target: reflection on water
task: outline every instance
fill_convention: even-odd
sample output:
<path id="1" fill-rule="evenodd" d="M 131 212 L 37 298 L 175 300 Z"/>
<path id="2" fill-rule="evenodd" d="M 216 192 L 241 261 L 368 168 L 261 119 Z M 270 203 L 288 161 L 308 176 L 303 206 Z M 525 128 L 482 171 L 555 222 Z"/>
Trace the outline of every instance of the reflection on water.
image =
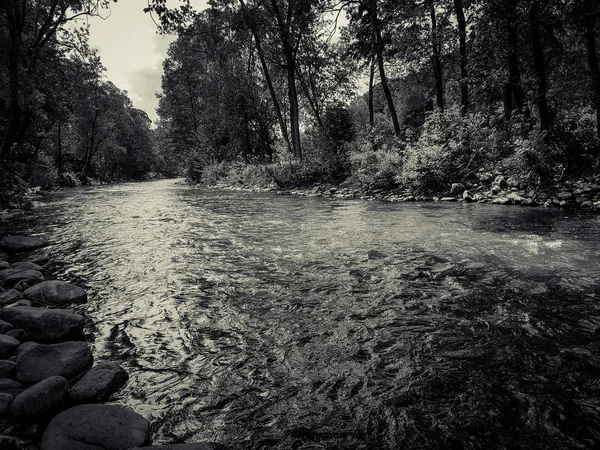
<path id="1" fill-rule="evenodd" d="M 48 236 L 57 244 L 48 250 L 52 257 L 69 263 L 57 267 L 59 277 L 83 284 L 91 294 L 89 303 L 81 308 L 95 322 L 94 341 L 96 358 L 118 360 L 132 377 L 118 401 L 134 408 L 153 421 L 157 443 L 205 440 L 218 441 L 235 449 L 514 448 L 591 448 L 600 443 L 600 373 L 598 288 L 600 237 L 598 218 L 567 211 L 473 205 L 391 204 L 195 189 L 170 181 L 81 189 L 56 195 L 42 208 L 33 230 Z"/>

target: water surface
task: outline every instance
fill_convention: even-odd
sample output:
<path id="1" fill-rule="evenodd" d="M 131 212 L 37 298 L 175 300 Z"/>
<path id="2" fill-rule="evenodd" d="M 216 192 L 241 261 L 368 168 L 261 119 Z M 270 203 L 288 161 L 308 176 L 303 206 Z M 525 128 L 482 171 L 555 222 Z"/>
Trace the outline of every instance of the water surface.
<path id="1" fill-rule="evenodd" d="M 600 234 L 599 217 L 574 211 L 464 204 L 399 204 L 285 196 L 272 194 L 197 189 L 169 179 L 165 181 L 75 189 L 54 195 L 45 201 L 29 231 L 46 236 L 56 243 L 46 251 L 56 261 L 56 276 L 83 285 L 90 294 L 90 302 L 81 309 L 95 323 L 92 336 L 96 360 L 116 360 L 129 371 L 131 379 L 115 402 L 130 406 L 152 421 L 156 444 L 213 440 L 235 449 L 501 449 L 591 448 L 600 445 L 600 312 L 599 308 Z"/>

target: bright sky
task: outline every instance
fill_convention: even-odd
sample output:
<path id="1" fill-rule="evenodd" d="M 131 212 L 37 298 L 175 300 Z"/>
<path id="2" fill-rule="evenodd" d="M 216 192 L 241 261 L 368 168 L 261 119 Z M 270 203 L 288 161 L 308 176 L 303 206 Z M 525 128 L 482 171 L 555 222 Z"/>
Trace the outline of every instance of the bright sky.
<path id="1" fill-rule="evenodd" d="M 157 35 L 157 28 L 149 14 L 142 11 L 149 0 L 118 0 L 117 4 L 112 2 L 110 16 L 104 20 L 94 17 L 89 19 L 90 29 L 90 45 L 98 49 L 102 62 L 107 69 L 107 77 L 119 88 L 128 91 L 130 99 L 136 107 L 145 111 L 152 120 L 156 120 L 157 116 L 155 110 L 158 103 L 155 93 L 161 91 L 162 62 L 166 56 L 166 52 L 174 37 Z M 199 10 L 206 8 L 207 0 L 192 0 L 191 3 Z"/>

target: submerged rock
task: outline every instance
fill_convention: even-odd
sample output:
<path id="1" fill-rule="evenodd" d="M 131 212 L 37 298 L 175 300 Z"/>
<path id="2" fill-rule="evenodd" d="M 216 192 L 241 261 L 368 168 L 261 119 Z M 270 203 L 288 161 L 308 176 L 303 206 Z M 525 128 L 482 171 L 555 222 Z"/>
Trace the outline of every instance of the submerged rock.
<path id="1" fill-rule="evenodd" d="M 6 236 L 0 240 L 0 250 L 9 253 L 16 253 L 30 251 L 45 247 L 49 245 L 48 241 L 42 238 L 37 237 L 19 236 Z"/>
<path id="2" fill-rule="evenodd" d="M 41 302 L 53 305 L 59 305 L 73 303 L 81 303 L 87 301 L 87 295 L 84 290 L 70 283 L 56 280 L 52 280 L 42 282 L 28 289 L 24 292 L 24 296 L 28 299 L 34 301 Z"/>
<path id="3" fill-rule="evenodd" d="M 46 415 L 54 411 L 66 402 L 68 398 L 68 382 L 63 376 L 51 376 L 41 381 L 27 389 L 15 398 L 10 408 L 11 415 L 17 418 L 25 418 L 30 419 Z"/>
<path id="4" fill-rule="evenodd" d="M 69 393 L 72 400 L 77 403 L 90 403 L 104 401 L 108 400 L 112 395 L 124 386 L 129 377 L 126 371 L 116 363 L 109 362 L 100 364 L 94 367 L 81 378 L 72 388 Z"/>
<path id="5" fill-rule="evenodd" d="M 43 435 L 40 450 L 119 450 L 140 447 L 150 443 L 149 422 L 140 415 L 123 407 L 108 405 L 80 405 L 64 411 L 52 419 Z"/>
<path id="6" fill-rule="evenodd" d="M 22 345 L 28 347 L 23 351 L 19 351 L 17 356 L 16 373 L 16 379 L 21 382 L 26 383 L 36 383 L 51 376 L 58 375 L 71 379 L 81 374 L 92 367 L 93 361 L 92 353 L 89 347 L 85 342 L 75 341 L 70 341 L 58 344 L 43 344 L 29 343 Z"/>
<path id="7" fill-rule="evenodd" d="M 0 319 L 5 320 L 17 328 L 24 330 L 29 339 L 36 341 L 58 341 L 81 336 L 85 320 L 82 316 L 65 309 L 47 309 L 28 306 L 17 306 L 0 310 Z"/>

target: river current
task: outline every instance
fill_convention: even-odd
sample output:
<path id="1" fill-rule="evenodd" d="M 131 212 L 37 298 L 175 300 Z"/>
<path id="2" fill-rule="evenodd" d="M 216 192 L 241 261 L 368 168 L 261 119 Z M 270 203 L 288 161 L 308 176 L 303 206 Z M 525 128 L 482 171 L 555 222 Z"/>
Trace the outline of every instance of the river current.
<path id="1" fill-rule="evenodd" d="M 152 421 L 155 443 L 214 441 L 235 449 L 542 449 L 599 448 L 600 436 L 600 217 L 570 210 L 463 204 L 418 203 L 400 204 L 193 188 L 176 179 L 152 182 L 83 188 L 56 193 L 45 199 L 32 220 L 20 225 L 24 231 L 46 237 L 55 244 L 47 249 L 56 278 L 72 281 L 88 290 L 90 302 L 77 308 L 94 323 L 88 330 L 96 361 L 114 360 L 128 370 L 131 379 L 113 402 L 129 406 Z"/>

